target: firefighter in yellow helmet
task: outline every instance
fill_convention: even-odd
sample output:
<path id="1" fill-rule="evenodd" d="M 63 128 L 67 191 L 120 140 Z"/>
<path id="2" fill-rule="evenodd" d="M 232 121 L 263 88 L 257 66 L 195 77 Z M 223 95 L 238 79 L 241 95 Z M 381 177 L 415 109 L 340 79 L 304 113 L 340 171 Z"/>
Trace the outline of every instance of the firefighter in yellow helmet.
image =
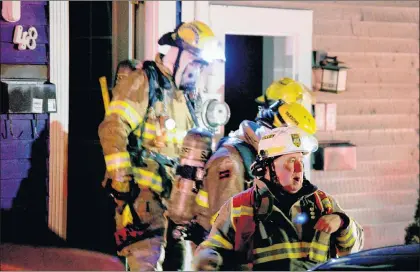
<path id="1" fill-rule="evenodd" d="M 236 194 L 241 192 L 252 185 L 254 177 L 250 170 L 250 165 L 255 159 L 261 134 L 272 128 L 279 127 L 298 127 L 310 134 L 316 133 L 316 124 L 314 119 L 310 112 L 302 105 L 297 102 L 293 89 L 286 89 L 275 99 L 281 99 L 272 104 L 269 108 L 261 108 L 255 121 L 246 120 L 242 122 L 237 130 L 221 140 L 218 145 L 215 151 L 205 165 L 206 175 L 203 182 L 204 186 L 202 193 L 207 197 L 208 201 L 199 207 L 196 220 L 197 224 L 192 225 L 196 228 L 201 228 L 201 238 L 198 230 L 192 231 L 199 237 L 191 237 L 194 243 L 198 245 L 205 235 L 210 229 L 213 217 L 223 204 L 231 197 Z"/>
<path id="2" fill-rule="evenodd" d="M 343 211 L 335 199 L 330 195 L 320 190 L 303 177 L 304 168 L 303 157 L 317 149 L 318 143 L 315 137 L 296 127 L 281 127 L 272 130 L 262 136 L 258 146 L 258 155 L 252 166 L 252 171 L 256 179 L 253 187 L 230 198 L 220 209 L 207 239 L 197 248 L 194 260 L 196 270 L 244 270 L 286 271 L 307 270 L 313 266 L 335 256 L 344 256 L 351 253 L 360 251 L 363 247 L 364 236 L 362 227 L 353 219 Z"/>
<path id="3" fill-rule="evenodd" d="M 143 61 L 142 67 L 121 78 L 113 90 L 113 97 L 104 119 L 99 127 L 98 132 L 104 155 L 107 172 L 103 184 L 107 188 L 117 204 L 115 211 L 116 229 L 115 236 L 118 254 L 126 257 L 130 270 L 160 270 L 164 255 L 165 235 L 168 222 L 164 214 L 164 201 L 170 194 L 181 143 L 188 130 L 195 126 L 194 101 L 195 89 L 201 70 L 213 61 L 224 60 L 223 52 L 220 48 L 211 29 L 204 23 L 197 21 L 183 23 L 173 31 L 162 36 L 158 43 L 171 46 L 166 55 L 157 54 L 154 61 Z"/>

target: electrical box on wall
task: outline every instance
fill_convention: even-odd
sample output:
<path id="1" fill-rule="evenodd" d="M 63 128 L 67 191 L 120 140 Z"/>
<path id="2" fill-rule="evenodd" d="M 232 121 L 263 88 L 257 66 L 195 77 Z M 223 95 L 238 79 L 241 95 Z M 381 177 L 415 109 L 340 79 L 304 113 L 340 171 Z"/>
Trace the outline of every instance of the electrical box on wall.
<path id="1" fill-rule="evenodd" d="M 0 113 L 52 113 L 57 112 L 56 101 L 56 87 L 53 83 L 41 81 L 17 80 L 1 80 L 0 101 Z"/>
<path id="2" fill-rule="evenodd" d="M 347 141 L 327 141 L 323 142 L 320 142 L 318 150 L 313 154 L 314 161 L 313 165 L 313 169 L 317 170 L 330 171 L 348 170 L 352 170 L 356 169 L 357 162 L 356 149 L 355 145 Z"/>

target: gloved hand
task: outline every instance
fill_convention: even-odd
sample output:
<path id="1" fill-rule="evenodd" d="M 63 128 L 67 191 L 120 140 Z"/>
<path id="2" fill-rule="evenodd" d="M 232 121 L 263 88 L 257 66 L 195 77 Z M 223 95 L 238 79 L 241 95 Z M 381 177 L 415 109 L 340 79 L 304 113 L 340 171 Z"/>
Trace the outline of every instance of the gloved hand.
<path id="1" fill-rule="evenodd" d="M 193 267 L 194 265 L 195 271 L 214 271 L 219 270 L 223 262 L 223 259 L 219 253 L 214 250 L 209 248 L 205 248 L 205 249 L 200 250 L 196 256 L 194 256 Z"/>
<path id="2" fill-rule="evenodd" d="M 139 192 L 139 188 L 136 185 L 132 176 L 128 175 L 123 177 L 122 181 L 114 179 L 107 179 L 106 182 L 105 188 L 110 196 L 112 197 L 117 206 L 121 208 L 129 201 L 133 201 L 137 196 Z"/>

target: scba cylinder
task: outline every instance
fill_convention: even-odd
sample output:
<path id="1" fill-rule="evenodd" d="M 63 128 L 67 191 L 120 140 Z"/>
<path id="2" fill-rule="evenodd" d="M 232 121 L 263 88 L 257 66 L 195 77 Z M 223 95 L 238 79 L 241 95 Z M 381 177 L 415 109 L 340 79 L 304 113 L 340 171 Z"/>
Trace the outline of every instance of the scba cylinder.
<path id="1" fill-rule="evenodd" d="M 201 189 L 204 175 L 204 168 L 205 164 L 212 152 L 211 148 L 212 144 L 213 136 L 208 130 L 194 128 L 194 129 L 190 130 L 184 138 L 182 147 L 180 153 L 180 163 L 176 170 L 177 177 L 168 202 L 168 216 L 177 224 L 187 224 L 194 217 L 197 203 L 196 199 L 200 189 Z"/>

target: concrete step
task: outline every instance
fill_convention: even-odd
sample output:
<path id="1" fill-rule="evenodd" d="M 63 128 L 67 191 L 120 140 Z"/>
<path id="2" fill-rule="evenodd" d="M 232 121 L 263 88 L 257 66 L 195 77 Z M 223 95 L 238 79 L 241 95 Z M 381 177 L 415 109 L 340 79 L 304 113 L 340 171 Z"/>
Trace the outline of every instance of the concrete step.
<path id="1" fill-rule="evenodd" d="M 382 208 L 386 206 L 393 206 L 404 205 L 408 206 L 412 205 L 412 213 L 414 216 L 417 201 L 419 194 L 417 190 L 400 190 L 396 191 L 374 192 L 368 192 L 355 194 L 353 193 L 337 194 L 333 195 L 335 199 L 339 202 L 340 206 L 345 210 L 350 209 L 360 209 L 364 208 L 367 209 L 371 208 L 373 209 Z"/>
<path id="2" fill-rule="evenodd" d="M 380 160 L 376 161 L 358 161 L 357 165 L 355 170 L 341 171 L 325 171 L 311 170 L 311 180 L 315 182 L 315 183 L 324 181 L 325 180 L 329 180 L 329 181 L 337 179 L 338 181 L 342 179 L 369 178 L 384 178 L 387 176 L 395 175 L 400 173 L 404 173 L 404 175 L 419 175 L 419 166 L 418 161 L 411 161 L 401 160 L 399 161 Z"/>
<path id="3" fill-rule="evenodd" d="M 382 146 L 391 145 L 407 144 L 418 145 L 419 143 L 419 134 L 417 130 L 413 129 L 385 129 L 371 130 L 367 129 L 365 130 L 341 131 L 318 131 L 316 134 L 317 139 L 320 141 L 327 141 L 336 140 L 349 141 L 359 147 L 361 146 L 365 146 L 384 145 Z"/>
<path id="4" fill-rule="evenodd" d="M 317 35 L 313 35 L 313 46 L 314 50 L 323 50 L 328 52 L 333 51 L 338 52 L 368 52 L 409 53 L 419 53 L 419 42 L 418 40 L 394 38 L 382 38 L 343 36 Z"/>
<path id="5" fill-rule="evenodd" d="M 375 176 L 370 172 L 366 172 L 364 176 L 354 177 L 334 177 L 331 175 L 327 177 L 320 178 L 312 174 L 311 180 L 321 189 L 334 196 L 342 194 L 364 194 L 387 193 L 393 191 L 403 191 L 416 192 L 418 197 L 419 181 L 419 176 L 413 173 L 411 168 L 411 174 L 405 174 L 401 175 L 397 173 L 394 173 L 386 175 L 379 173 Z"/>
<path id="6" fill-rule="evenodd" d="M 313 34 L 317 35 L 334 36 L 350 36 L 373 37 L 403 38 L 418 40 L 419 38 L 418 23 L 383 22 L 373 22 L 350 20 L 331 20 L 327 18 L 316 18 L 314 21 L 314 30 Z"/>
<path id="7" fill-rule="evenodd" d="M 394 53 L 384 52 L 380 53 L 372 52 L 336 52 L 332 51 L 327 54 L 333 56 L 338 56 L 339 60 L 344 62 L 347 66 L 353 69 L 359 68 L 388 69 L 419 69 L 419 61 L 418 54 L 414 53 Z"/>
<path id="8" fill-rule="evenodd" d="M 376 115 L 337 115 L 337 130 L 354 130 L 377 129 L 393 129 L 402 128 L 419 129 L 418 117 L 419 118 L 417 114 L 408 115 L 404 114 L 380 115 L 374 114 Z"/>

